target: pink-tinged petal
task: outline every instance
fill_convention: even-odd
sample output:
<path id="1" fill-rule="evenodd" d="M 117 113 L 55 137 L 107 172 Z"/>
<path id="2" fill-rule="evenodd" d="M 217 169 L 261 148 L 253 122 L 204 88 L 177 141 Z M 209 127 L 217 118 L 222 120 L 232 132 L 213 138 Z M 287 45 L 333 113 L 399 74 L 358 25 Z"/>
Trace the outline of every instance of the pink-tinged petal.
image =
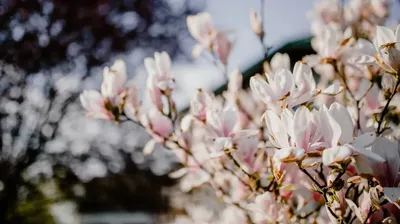
<path id="1" fill-rule="evenodd" d="M 237 118 L 237 112 L 235 108 L 233 107 L 227 107 L 226 109 L 225 107 L 221 113 L 222 117 L 221 116 L 222 126 L 222 130 L 224 134 L 224 136 L 228 136 L 231 134 L 235 127 L 238 121 Z"/>
<path id="2" fill-rule="evenodd" d="M 323 153 L 322 160 L 324 165 L 328 166 L 333 164 L 342 162 L 350 158 L 351 155 L 352 157 L 353 151 L 351 148 L 345 145 L 346 146 L 337 146 L 330 148 L 324 150 Z"/>
<path id="3" fill-rule="evenodd" d="M 196 15 L 188 16 L 187 19 L 187 24 L 189 32 L 192 36 L 195 39 L 200 43 L 206 48 L 209 48 L 212 40 L 212 34 L 215 29 L 213 25 L 213 23 L 212 18 L 210 14 L 205 12 L 201 12 L 203 13 L 199 13 Z"/>
<path id="4" fill-rule="evenodd" d="M 130 119 L 135 120 L 137 120 L 137 116 L 141 102 L 138 95 L 136 87 L 132 85 L 127 91 L 127 94 L 124 106 L 124 112 L 126 116 Z"/>
<path id="5" fill-rule="evenodd" d="M 193 97 L 190 103 L 191 114 L 199 120 L 201 121 L 205 121 L 206 119 L 206 117 L 207 107 L 211 106 L 212 100 L 211 96 L 207 93 L 202 90 L 203 89 L 198 89 L 193 96 Z"/>
<path id="6" fill-rule="evenodd" d="M 340 104 L 336 102 L 330 106 L 329 111 L 329 112 L 338 124 L 340 125 L 341 133 L 339 140 L 339 143 L 342 144 L 348 143 L 352 141 L 354 129 L 352 119 L 350 114 L 347 109 Z"/>
<path id="7" fill-rule="evenodd" d="M 319 122 L 322 134 L 323 137 L 326 142 L 332 146 L 336 146 L 342 133 L 340 125 L 338 123 L 329 112 L 325 105 L 323 105 L 320 110 L 319 115 Z"/>
<path id="8" fill-rule="evenodd" d="M 156 106 L 157 109 L 162 110 L 164 106 L 163 105 L 162 94 L 160 90 L 156 85 L 156 77 L 152 76 L 148 76 L 147 81 L 147 87 L 148 93 L 151 99 L 153 105 Z"/>
<path id="9" fill-rule="evenodd" d="M 148 119 L 149 123 L 149 128 L 156 134 L 162 137 L 168 137 L 173 131 L 173 126 L 172 121 L 168 117 L 164 115 L 158 110 L 154 108 L 152 108 L 147 114 Z"/>
<path id="10" fill-rule="evenodd" d="M 233 43 L 229 40 L 226 33 L 222 32 L 218 32 L 214 41 L 213 48 L 221 62 L 225 65 L 227 64 L 228 60 L 228 58 L 233 47 Z"/>
<path id="11" fill-rule="evenodd" d="M 323 94 L 332 96 L 336 95 L 340 93 L 344 90 L 344 87 L 336 83 L 333 84 L 329 86 L 321 92 Z"/>
<path id="12" fill-rule="evenodd" d="M 274 139 L 275 142 L 278 143 L 277 147 L 284 148 L 289 147 L 287 131 L 286 133 L 285 127 L 283 123 L 279 117 L 273 111 L 269 110 L 268 109 L 265 113 L 265 119 L 268 131 L 269 131 Z"/>
<path id="13" fill-rule="evenodd" d="M 306 150 L 308 149 L 309 141 L 310 143 L 311 127 L 312 129 L 311 122 L 312 116 L 311 112 L 304 106 L 300 106 L 296 111 L 294 117 L 294 131 L 293 129 L 294 134 L 293 138 L 296 143 L 296 147 L 302 148 Z"/>
<path id="14" fill-rule="evenodd" d="M 266 165 L 267 161 L 266 158 L 267 160 L 266 152 L 263 150 L 262 149 L 261 153 L 258 154 L 256 159 L 255 160 L 253 164 L 253 168 L 252 172 L 260 172 Z"/>
<path id="15" fill-rule="evenodd" d="M 236 148 L 236 150 L 234 154 L 241 164 L 243 164 L 247 171 L 251 172 L 251 168 L 253 165 L 255 157 L 254 157 L 259 141 L 258 133 L 259 135 L 259 130 L 253 130 L 249 129 L 251 130 L 243 130 L 237 131 L 232 134 L 232 139 L 233 143 Z"/>

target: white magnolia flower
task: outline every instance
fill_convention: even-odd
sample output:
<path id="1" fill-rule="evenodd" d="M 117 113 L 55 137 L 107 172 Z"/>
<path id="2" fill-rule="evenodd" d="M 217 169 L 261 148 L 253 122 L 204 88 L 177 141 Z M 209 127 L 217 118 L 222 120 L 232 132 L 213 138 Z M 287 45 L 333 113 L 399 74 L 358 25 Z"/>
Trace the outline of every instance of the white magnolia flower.
<path id="1" fill-rule="evenodd" d="M 148 86 L 156 87 L 163 91 L 170 90 L 168 89 L 173 89 L 174 85 L 174 79 L 173 74 L 171 68 L 171 60 L 169 56 L 166 52 L 155 52 L 154 56 L 154 60 L 153 58 L 145 58 L 144 62 L 146 70 L 148 74 L 150 81 L 154 84 Z"/>
<path id="2" fill-rule="evenodd" d="M 366 133 L 353 140 L 354 130 L 353 122 L 349 112 L 345 107 L 336 102 L 331 105 L 329 109 L 324 105 L 320 108 L 319 115 L 319 122 L 323 138 L 328 147 L 323 152 L 323 161 L 324 165 L 330 165 L 334 163 L 339 163 L 347 160 L 352 156 L 361 155 L 375 161 L 383 161 L 382 157 L 366 148 L 372 145 L 376 137 L 374 133 Z"/>
<path id="3" fill-rule="evenodd" d="M 372 64 L 376 62 L 383 69 L 387 72 L 392 74 L 396 74 L 400 67 L 400 25 L 398 25 L 395 32 L 389 28 L 381 26 L 377 26 L 375 39 L 373 40 L 373 44 L 377 52 L 375 56 L 374 55 L 362 54 L 358 56 L 353 58 L 353 61 L 360 64 Z"/>
<path id="4" fill-rule="evenodd" d="M 317 89 L 315 80 L 312 74 L 311 68 L 307 65 L 301 62 L 296 62 L 293 73 L 286 69 L 281 69 L 274 73 L 268 73 L 266 74 L 268 81 L 267 83 L 261 76 L 255 76 L 250 79 L 250 86 L 253 92 L 266 104 L 270 106 L 275 106 L 279 103 L 281 103 L 281 107 L 286 107 L 284 106 L 292 107 L 309 101 L 319 94 L 335 95 L 343 91 L 343 87 L 335 83 L 323 90 Z"/>

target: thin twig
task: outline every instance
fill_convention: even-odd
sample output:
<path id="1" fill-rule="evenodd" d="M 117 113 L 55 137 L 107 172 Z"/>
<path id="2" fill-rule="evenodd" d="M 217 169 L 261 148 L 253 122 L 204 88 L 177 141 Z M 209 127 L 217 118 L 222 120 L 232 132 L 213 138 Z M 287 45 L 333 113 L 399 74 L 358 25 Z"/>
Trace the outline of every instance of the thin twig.
<path id="1" fill-rule="evenodd" d="M 400 83 L 400 79 L 398 75 L 400 70 L 399 68 L 399 72 L 398 70 L 396 77 L 397 80 L 395 85 L 390 96 L 387 101 L 385 106 L 381 113 L 380 117 L 378 121 L 378 123 L 377 134 L 379 135 L 383 133 L 384 129 L 382 131 L 382 125 L 385 117 L 389 111 L 389 108 L 388 110 L 391 101 L 397 92 L 397 89 Z"/>

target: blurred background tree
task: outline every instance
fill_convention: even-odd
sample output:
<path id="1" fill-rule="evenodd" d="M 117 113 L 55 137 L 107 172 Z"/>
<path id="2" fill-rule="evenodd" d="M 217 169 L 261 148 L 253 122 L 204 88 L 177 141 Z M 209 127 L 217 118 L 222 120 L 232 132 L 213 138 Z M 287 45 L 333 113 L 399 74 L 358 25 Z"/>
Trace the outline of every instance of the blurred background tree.
<path id="1" fill-rule="evenodd" d="M 132 64 L 142 63 L 142 59 L 151 52 L 165 50 L 173 57 L 179 55 L 182 51 L 179 41 L 183 36 L 187 36 L 186 16 L 200 11 L 203 6 L 202 1 L 136 0 L 0 0 L 0 7 L 0 189 L 0 223 L 55 223 L 49 212 L 51 204 L 58 200 L 75 200 L 81 212 L 110 211 L 134 211 L 161 212 L 167 209 L 168 202 L 160 192 L 162 186 L 175 184 L 161 170 L 168 168 L 168 164 L 155 165 L 162 168 L 154 168 L 153 158 L 143 158 L 141 149 L 147 137 L 140 128 L 132 124 L 112 125 L 106 124 L 102 121 L 84 121 L 82 110 L 77 98 L 83 86 L 87 87 L 91 83 L 101 80 L 101 67 L 120 55 L 141 52 Z M 40 189 L 48 180 L 55 180 L 56 188 L 62 192 L 59 197 L 50 200 Z"/>

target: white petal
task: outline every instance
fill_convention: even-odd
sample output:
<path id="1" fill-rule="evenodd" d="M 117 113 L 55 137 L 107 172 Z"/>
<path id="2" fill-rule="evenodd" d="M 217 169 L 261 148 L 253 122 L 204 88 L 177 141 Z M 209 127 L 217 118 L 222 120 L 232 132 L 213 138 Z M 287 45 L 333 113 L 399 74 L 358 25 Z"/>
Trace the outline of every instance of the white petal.
<path id="1" fill-rule="evenodd" d="M 293 137 L 295 142 L 296 142 L 296 147 L 305 148 L 303 149 L 308 149 L 309 139 L 310 141 L 311 127 L 312 129 L 311 122 L 312 117 L 311 119 L 312 114 L 311 113 L 305 106 L 300 106 L 296 111 L 294 117 L 294 133 L 295 133 Z"/>
<path id="2" fill-rule="evenodd" d="M 340 104 L 336 102 L 330 106 L 329 111 L 329 112 L 335 120 L 340 126 L 341 130 L 341 135 L 339 139 L 339 143 L 343 144 L 351 142 L 353 138 L 353 131 L 354 129 L 352 119 L 347 109 Z"/>
<path id="3" fill-rule="evenodd" d="M 171 68 L 171 60 L 169 56 L 166 52 L 162 52 L 160 53 L 156 52 L 155 55 L 155 62 L 158 68 L 160 73 L 163 74 L 167 74 L 170 72 Z"/>
<path id="4" fill-rule="evenodd" d="M 157 70 L 155 60 L 152 58 L 145 58 L 144 61 L 145 68 L 149 76 L 153 76 L 157 74 Z"/>
<path id="5" fill-rule="evenodd" d="M 324 150 L 323 152 L 322 161 L 323 159 L 323 164 L 327 166 L 332 165 L 330 164 L 341 162 L 347 159 L 349 159 L 353 152 L 352 151 L 349 147 L 345 146 L 337 146 L 335 147 L 329 148 Z"/>
<path id="6" fill-rule="evenodd" d="M 367 132 L 357 137 L 352 143 L 352 145 L 356 145 L 354 146 L 359 147 L 365 148 L 371 146 L 374 142 L 376 138 L 376 134 L 373 132 Z"/>
<path id="7" fill-rule="evenodd" d="M 281 119 L 283 123 L 287 133 L 293 138 L 294 136 L 294 116 L 292 112 L 288 109 L 286 108 L 282 111 L 281 115 Z"/>
<path id="8" fill-rule="evenodd" d="M 204 49 L 203 45 L 197 44 L 196 44 L 193 49 L 192 52 L 192 57 L 195 59 L 199 57 L 204 50 Z"/>
<path id="9" fill-rule="evenodd" d="M 264 101 L 264 103 L 268 103 L 272 101 L 270 100 L 275 98 L 275 95 L 269 84 L 264 80 L 259 77 L 251 77 L 250 82 L 250 87 L 252 91 L 260 97 L 260 99 Z"/>
<path id="10" fill-rule="evenodd" d="M 268 130 L 273 136 L 275 140 L 279 145 L 276 147 L 286 148 L 284 147 L 289 147 L 288 138 L 284 125 L 280 118 L 273 111 L 269 110 L 268 109 L 265 113 L 265 117 L 266 123 Z"/>
<path id="11" fill-rule="evenodd" d="M 143 149 L 143 154 L 146 156 L 152 153 L 152 152 L 155 148 L 156 141 L 154 139 L 150 139 L 152 140 L 149 140 L 146 144 Z"/>
<path id="12" fill-rule="evenodd" d="M 350 208 L 361 222 L 365 222 L 364 221 L 366 217 L 363 217 L 363 216 L 360 210 L 357 206 L 353 201 L 349 199 L 345 199 Z"/>
<path id="13" fill-rule="evenodd" d="M 400 43 L 400 24 L 399 24 L 396 29 L 395 35 L 396 37 L 396 42 L 399 43 Z"/>
<path id="14" fill-rule="evenodd" d="M 283 54 L 278 52 L 271 58 L 270 63 L 271 68 L 274 73 L 280 69 L 290 69 L 290 59 L 289 55 L 285 53 Z"/>
<path id="15" fill-rule="evenodd" d="M 295 78 L 295 82 L 296 84 L 299 88 L 304 87 L 308 89 L 306 90 L 312 90 L 316 88 L 316 83 L 314 78 L 312 72 L 311 68 L 306 64 L 300 61 L 297 61 L 295 65 L 293 70 L 293 74 Z"/>
<path id="16" fill-rule="evenodd" d="M 333 96 L 336 95 L 340 93 L 344 90 L 344 87 L 336 83 L 333 84 L 329 86 L 320 93 L 324 94 Z"/>
<path id="17" fill-rule="evenodd" d="M 187 167 L 183 167 L 185 168 L 182 168 L 170 173 L 169 174 L 168 176 L 173 179 L 176 179 L 181 177 L 185 175 L 189 172 L 189 169 Z"/>
<path id="18" fill-rule="evenodd" d="M 376 63 L 376 61 L 375 57 L 374 57 L 367 55 L 360 55 L 356 56 L 350 59 L 351 64 L 352 63 L 366 65 L 371 65 Z"/>
<path id="19" fill-rule="evenodd" d="M 337 145 L 342 132 L 340 126 L 332 116 L 329 112 L 325 105 L 323 105 L 320 110 L 319 117 L 320 117 L 319 121 L 320 127 L 321 132 L 325 141 L 332 146 L 336 146 Z"/>
<path id="20" fill-rule="evenodd" d="M 294 85 L 294 81 L 292 73 L 287 69 L 281 69 L 275 74 L 273 82 L 275 84 L 271 86 L 274 92 L 278 98 L 282 98 L 283 97 L 289 92 L 293 89 Z"/>
<path id="21" fill-rule="evenodd" d="M 386 27 L 381 26 L 377 26 L 376 31 L 376 42 L 378 46 L 375 47 L 380 47 L 385 44 L 388 43 L 396 42 L 396 38 L 394 34 L 393 30 L 390 29 Z"/>

